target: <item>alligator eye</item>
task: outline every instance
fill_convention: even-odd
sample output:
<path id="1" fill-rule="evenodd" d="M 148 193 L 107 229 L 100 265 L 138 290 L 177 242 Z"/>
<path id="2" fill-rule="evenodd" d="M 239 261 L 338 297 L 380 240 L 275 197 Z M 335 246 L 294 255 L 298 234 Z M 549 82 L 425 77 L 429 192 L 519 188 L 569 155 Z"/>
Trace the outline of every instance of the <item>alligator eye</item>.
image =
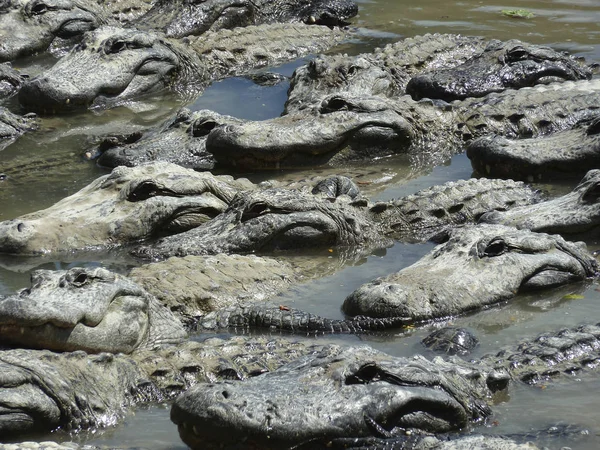
<path id="1" fill-rule="evenodd" d="M 597 182 L 589 187 L 585 192 L 582 197 L 582 199 L 584 202 L 593 204 L 597 203 L 600 199 L 600 183 Z"/>
<path id="2" fill-rule="evenodd" d="M 161 190 L 153 181 L 149 180 L 145 180 L 137 184 L 132 191 L 128 193 L 127 199 L 132 202 L 136 202 L 146 200 L 150 198 L 161 194 Z"/>
<path id="3" fill-rule="evenodd" d="M 130 44 L 124 41 L 120 40 L 115 40 L 117 41 L 108 41 L 105 43 L 104 50 L 106 54 L 116 54 L 125 50 L 129 48 L 132 48 Z"/>
<path id="4" fill-rule="evenodd" d="M 524 60 L 528 58 L 530 53 L 523 48 L 521 47 L 517 47 L 508 51 L 505 58 L 506 62 L 512 62 Z"/>
<path id="5" fill-rule="evenodd" d="M 218 126 L 217 122 L 213 120 L 206 120 L 202 121 L 198 121 L 192 126 L 191 130 L 192 136 L 196 137 L 200 137 L 207 136 L 214 128 Z"/>
<path id="6" fill-rule="evenodd" d="M 324 100 L 321 107 L 321 113 L 323 114 L 350 109 L 348 103 L 344 98 L 334 97 L 327 100 Z"/>
<path id="7" fill-rule="evenodd" d="M 30 14 L 35 15 L 41 15 L 45 13 L 51 9 L 49 6 L 44 3 L 40 1 L 38 2 L 33 2 L 30 7 L 29 10 Z"/>
<path id="8" fill-rule="evenodd" d="M 359 384 L 367 384 L 378 379 L 379 370 L 378 366 L 374 363 L 367 363 L 359 368 L 357 371 L 347 376 L 345 382 L 346 385 Z"/>
<path id="9" fill-rule="evenodd" d="M 88 280 L 88 276 L 86 273 L 82 272 L 81 271 L 71 282 L 71 284 L 77 286 L 81 286 L 85 284 Z"/>
<path id="10" fill-rule="evenodd" d="M 595 119 L 594 119 L 588 127 L 585 133 L 589 136 L 595 135 L 600 133 L 600 117 L 599 117 Z"/>
<path id="11" fill-rule="evenodd" d="M 241 221 L 243 222 L 250 219 L 260 216 L 260 215 L 270 211 L 269 206 L 265 203 L 261 202 L 257 202 L 249 206 L 243 213 Z"/>
<path id="12" fill-rule="evenodd" d="M 496 238 L 490 241 L 483 251 L 481 257 L 492 257 L 499 256 L 503 254 L 508 250 L 508 246 L 505 241 L 501 238 Z"/>

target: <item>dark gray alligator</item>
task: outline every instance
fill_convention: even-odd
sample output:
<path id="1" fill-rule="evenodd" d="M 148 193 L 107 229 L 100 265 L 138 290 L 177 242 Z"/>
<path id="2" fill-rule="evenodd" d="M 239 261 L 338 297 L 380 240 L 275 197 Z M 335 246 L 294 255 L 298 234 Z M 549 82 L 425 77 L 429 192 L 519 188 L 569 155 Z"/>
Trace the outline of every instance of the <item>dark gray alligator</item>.
<path id="1" fill-rule="evenodd" d="M 475 170 L 488 176 L 536 181 L 579 176 L 583 175 L 590 167 L 597 167 L 600 163 L 600 116 L 595 115 L 590 118 L 585 118 L 574 125 L 572 129 L 539 138 L 521 139 L 509 139 L 496 135 L 485 136 L 474 140 L 466 147 L 466 152 Z"/>
<path id="2" fill-rule="evenodd" d="M 524 208 L 517 207 L 509 211 L 491 211 L 480 217 L 480 223 L 494 223 L 506 225 L 518 228 L 551 233 L 582 235 L 590 236 L 600 225 L 600 169 L 595 169 L 589 171 L 572 192 L 563 196 Z"/>
<path id="3" fill-rule="evenodd" d="M 558 235 L 549 235 L 497 225 L 462 226 L 451 230 L 449 240 L 437 247 L 418 262 L 398 272 L 362 285 L 345 299 L 342 308 L 347 315 L 366 315 L 372 317 L 403 317 L 412 322 L 423 322 L 462 314 L 511 299 L 518 293 L 533 289 L 546 288 L 589 279 L 599 275 L 598 261 L 586 250 L 585 244 L 566 241 Z M 489 283 L 492 278 L 499 282 Z"/>
<path id="4" fill-rule="evenodd" d="M 23 116 L 19 116 L 0 106 L 0 150 L 5 148 L 13 142 L 20 136 L 26 132 L 38 129 L 39 125 L 37 118 L 34 114 L 28 114 Z"/>
<path id="5" fill-rule="evenodd" d="M 55 112 L 90 107 L 111 106 L 149 94 L 170 90 L 191 98 L 207 85 L 212 80 L 249 71 L 253 68 L 279 63 L 330 47 L 346 36 L 346 32 L 337 28 L 332 30 L 327 27 L 315 27 L 299 24 L 273 24 L 207 33 L 200 37 L 190 37 L 180 41 L 170 39 L 160 33 L 105 26 L 88 33 L 82 41 L 52 67 L 25 83 L 19 94 L 19 101 L 29 110 Z"/>
<path id="6" fill-rule="evenodd" d="M 332 26 L 347 25 L 347 20 L 355 16 L 358 11 L 357 4 L 350 0 L 320 0 L 316 1 L 308 0 L 281 1 L 265 0 L 213 0 L 179 1 L 157 0 L 149 11 L 135 22 L 135 27 L 143 29 L 154 29 L 162 31 L 169 37 L 180 38 L 191 35 L 199 35 L 207 31 L 214 31 L 224 28 L 229 29 L 239 27 L 269 23 L 277 23 L 294 22 Z"/>
<path id="7" fill-rule="evenodd" d="M 0 3 L 0 62 L 12 60 L 48 50 L 56 52 L 63 52 L 81 39 L 85 32 L 96 28 L 106 22 L 101 12 L 90 2 L 71 0 L 5 0 Z"/>
<path id="8" fill-rule="evenodd" d="M 477 220 L 485 212 L 495 209 L 505 209 L 521 204 L 528 204 L 539 200 L 539 194 L 520 183 L 482 179 L 474 180 L 447 183 L 397 200 L 372 204 L 361 198 L 353 200 L 345 194 L 332 200 L 328 195 L 310 193 L 305 190 L 276 188 L 256 191 L 239 192 L 227 210 L 206 224 L 184 233 L 162 239 L 135 252 L 139 256 L 158 258 L 196 254 L 237 253 L 247 253 L 271 251 L 276 249 L 313 248 L 325 250 L 335 246 L 340 251 L 348 251 L 350 255 L 391 245 L 391 238 L 416 241 L 425 241 L 442 232 L 448 226 Z"/>
<path id="9" fill-rule="evenodd" d="M 500 92 L 509 88 L 517 89 L 550 81 L 590 79 L 593 71 L 580 61 L 570 56 L 547 47 L 531 45 L 517 40 L 510 40 L 505 42 L 493 41 L 488 44 L 484 51 L 456 67 L 432 71 L 414 76 L 406 86 L 406 92 L 415 99 L 429 98 L 449 101 L 471 97 L 481 97 L 493 92 Z"/>
<path id="10" fill-rule="evenodd" d="M 489 355 L 470 363 L 455 357 L 444 359 L 438 357 L 431 361 L 419 355 L 408 358 L 393 357 L 366 347 L 325 347 L 321 353 L 301 358 L 274 371 L 242 382 L 226 381 L 192 388 L 178 398 L 172 408 L 171 418 L 177 425 L 181 438 L 193 449 L 205 448 L 211 444 L 225 448 L 241 443 L 263 447 L 292 446 L 305 442 L 324 445 L 335 438 L 362 437 L 390 438 L 419 430 L 436 433 L 462 429 L 474 423 L 482 423 L 492 415 L 490 407 L 492 393 L 506 389 L 513 380 L 533 384 L 542 380 L 565 377 L 598 368 L 600 329 L 599 325 L 584 325 L 579 327 L 546 334 L 517 346 L 507 347 L 496 355 Z"/>
<path id="11" fill-rule="evenodd" d="M 99 250 L 134 242 L 166 233 L 177 233 L 194 227 L 224 211 L 238 190 L 255 188 L 253 184 L 244 179 L 235 180 L 228 176 L 214 176 L 208 172 L 200 173 L 169 163 L 152 163 L 133 168 L 119 167 L 110 174 L 99 178 L 78 192 L 62 200 L 49 208 L 0 223 L 0 253 L 41 254 L 59 252 L 66 253 L 84 249 Z"/>
<path id="12" fill-rule="evenodd" d="M 470 96 L 482 96 L 491 92 L 534 85 L 545 80 L 551 75 L 556 79 L 567 80 L 589 79 L 592 71 L 584 64 L 569 56 L 546 47 L 542 47 L 514 40 L 503 42 L 495 40 L 487 41 L 482 38 L 443 34 L 428 34 L 405 39 L 370 53 L 353 56 L 340 55 L 322 56 L 297 69 L 292 78 L 285 111 L 291 113 L 318 104 L 324 96 L 339 93 L 355 96 L 376 95 L 387 97 L 397 97 L 409 91 L 416 99 L 427 97 L 448 100 Z M 443 86 L 449 93 L 444 94 L 443 89 L 438 84 Z"/>
<path id="13" fill-rule="evenodd" d="M 248 121 L 215 127 L 207 137 L 206 148 L 220 164 L 246 169 L 254 168 L 269 169 L 324 164 L 337 164 L 350 160 L 368 159 L 400 153 L 409 153 L 416 167 L 438 163 L 445 160 L 475 138 L 492 133 L 514 138 L 538 137 L 571 128 L 574 124 L 596 112 L 600 103 L 600 80 L 557 83 L 490 94 L 483 98 L 471 98 L 450 103 L 429 100 L 415 101 L 408 96 L 392 99 L 377 97 L 356 97 L 337 95 L 326 97 L 320 107 L 264 121 Z"/>

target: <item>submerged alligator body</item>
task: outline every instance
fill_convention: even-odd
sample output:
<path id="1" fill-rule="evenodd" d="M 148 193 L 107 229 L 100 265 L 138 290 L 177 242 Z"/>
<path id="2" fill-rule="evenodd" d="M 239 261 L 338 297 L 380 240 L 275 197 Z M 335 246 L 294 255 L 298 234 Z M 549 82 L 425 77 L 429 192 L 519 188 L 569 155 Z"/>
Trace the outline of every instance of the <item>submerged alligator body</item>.
<path id="1" fill-rule="evenodd" d="M 135 25 L 139 28 L 160 30 L 170 37 L 179 38 L 191 35 L 199 35 L 207 31 L 214 31 L 224 28 L 229 29 L 251 25 L 258 25 L 272 23 L 300 23 L 333 26 L 346 25 L 348 20 L 356 15 L 358 11 L 357 4 L 350 0 L 296 0 L 292 1 L 268 0 L 223 0 L 187 1 L 157 0 L 147 13 L 137 20 Z"/>
<path id="2" fill-rule="evenodd" d="M 329 447 L 329 442 L 338 438 L 389 438 L 392 444 L 395 436 L 406 436 L 407 433 L 457 431 L 473 424 L 484 423 L 493 413 L 488 405 L 494 392 L 506 389 L 513 380 L 533 384 L 540 381 L 598 369 L 600 328 L 597 324 L 578 327 L 545 334 L 522 344 L 469 363 L 455 357 L 430 361 L 419 355 L 409 358 L 392 357 L 367 347 L 326 347 L 319 353 L 301 358 L 272 372 L 241 382 L 229 381 L 193 387 L 177 399 L 171 411 L 171 419 L 177 424 L 181 438 L 193 449 L 206 448 L 210 443 L 222 449 L 243 442 L 248 445 L 267 446 L 292 446 L 307 442 L 316 447 L 320 445 Z"/>
<path id="3" fill-rule="evenodd" d="M 583 63 L 566 54 L 543 47 L 515 40 L 504 42 L 495 40 L 487 41 L 481 38 L 447 34 L 429 34 L 405 39 L 370 53 L 353 56 L 338 55 L 322 56 L 297 69 L 293 76 L 285 111 L 291 113 L 316 105 L 326 96 L 336 94 L 359 96 L 377 95 L 385 97 L 395 97 L 408 93 L 416 99 L 426 98 L 452 100 L 469 97 L 480 97 L 492 92 L 498 92 L 508 88 L 518 88 L 535 85 L 546 80 L 578 80 L 591 78 L 591 70 Z"/>
<path id="4" fill-rule="evenodd" d="M 136 251 L 136 255 L 154 258 L 200 254 L 265 252 L 276 249 L 313 248 L 329 249 L 335 246 L 341 251 L 362 252 L 391 245 L 391 238 L 416 241 L 424 241 L 444 231 L 445 227 L 476 220 L 484 213 L 494 209 L 506 209 L 521 204 L 529 204 L 539 200 L 539 194 L 521 183 L 474 179 L 468 181 L 447 183 L 397 200 L 372 204 L 361 198 L 353 200 L 345 194 L 333 200 L 321 194 L 316 195 L 303 190 L 276 188 L 238 194 L 226 211 L 206 224 L 176 236 L 167 237 Z"/>
<path id="5" fill-rule="evenodd" d="M 471 142 L 466 148 L 466 152 L 475 170 L 488 176 L 536 181 L 582 176 L 590 167 L 598 167 L 600 163 L 600 116 L 590 118 L 586 118 L 579 123 L 575 124 L 572 129 L 539 138 L 521 139 L 508 139 L 504 137 L 495 135 L 485 136 Z"/>
<path id="6" fill-rule="evenodd" d="M 340 163 L 349 160 L 365 160 L 398 153 L 409 153 L 416 167 L 434 164 L 445 160 L 462 149 L 464 145 L 475 138 L 493 133 L 512 138 L 538 137 L 568 129 L 581 120 L 597 114 L 600 97 L 600 80 L 594 79 L 590 81 L 565 82 L 488 94 L 485 98 L 471 98 L 450 103 L 426 100 L 417 102 L 406 96 L 395 99 L 386 99 L 379 97 L 355 97 L 336 95 L 325 98 L 319 108 L 264 121 L 248 121 L 215 127 L 207 137 L 206 148 L 220 164 L 245 169 L 255 168 L 268 169 Z"/>
<path id="7" fill-rule="evenodd" d="M 78 250 L 100 250 L 135 242 L 164 234 L 180 232 L 194 227 L 224 211 L 239 189 L 253 189 L 253 184 L 244 179 L 235 180 L 228 176 L 214 176 L 208 172 L 200 173 L 168 163 L 154 163 L 131 168 L 121 167 L 114 170 L 111 174 L 100 177 L 82 190 L 46 209 L 0 223 L 0 252 L 24 254 L 68 253 Z"/>
<path id="8" fill-rule="evenodd" d="M 332 46 L 347 34 L 343 30 L 295 24 L 273 24 L 207 33 L 199 37 L 191 37 L 180 41 L 168 38 L 162 33 L 105 26 L 88 33 L 82 41 L 51 68 L 28 81 L 19 92 L 19 102 L 29 110 L 58 112 L 90 107 L 111 107 L 144 95 L 170 90 L 185 96 L 192 96 L 200 91 L 212 80 L 243 73 L 251 69 L 279 63 L 316 51 L 321 51 Z"/>

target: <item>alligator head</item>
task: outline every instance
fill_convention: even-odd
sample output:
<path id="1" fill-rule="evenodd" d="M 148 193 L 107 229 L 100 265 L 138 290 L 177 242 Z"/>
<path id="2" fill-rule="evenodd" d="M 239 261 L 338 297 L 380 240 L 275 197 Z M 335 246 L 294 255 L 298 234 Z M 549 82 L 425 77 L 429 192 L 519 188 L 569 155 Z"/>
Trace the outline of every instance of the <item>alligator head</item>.
<path id="1" fill-rule="evenodd" d="M 572 192 L 561 197 L 537 204 L 524 207 L 519 207 L 506 211 L 491 211 L 483 215 L 480 219 L 480 223 L 491 223 L 507 225 L 521 229 L 525 229 L 550 233 L 571 234 L 587 233 L 600 226 L 600 169 L 595 169 L 589 171 L 580 183 L 576 186 Z"/>
<path id="2" fill-rule="evenodd" d="M 464 313 L 510 299 L 520 292 L 532 289 L 549 288 L 598 276 L 598 262 L 587 252 L 584 244 L 569 242 L 557 235 L 549 235 L 497 225 L 481 225 L 456 228 L 450 232 L 450 237 L 447 242 L 438 246 L 418 262 L 394 274 L 379 278 L 363 285 L 345 299 L 342 309 L 349 315 L 366 315 L 376 317 L 400 316 L 418 322 L 432 320 Z"/>
<path id="3" fill-rule="evenodd" d="M 592 70 L 571 56 L 551 49 L 514 40 L 504 42 L 492 41 L 481 54 L 454 68 L 421 74 L 411 79 L 406 88 L 406 92 L 416 99 L 429 98 L 449 101 L 471 97 L 481 97 L 493 92 L 499 92 L 508 88 L 516 89 L 545 82 L 560 80 L 578 80 L 591 78 Z"/>
<path id="4" fill-rule="evenodd" d="M 99 165 L 113 168 L 121 165 L 129 167 L 158 160 L 167 161 L 185 167 L 197 170 L 211 170 L 215 164 L 213 155 L 207 152 L 205 144 L 207 136 L 215 127 L 226 124 L 242 122 L 241 120 L 226 116 L 207 110 L 196 111 L 192 112 L 184 108 L 178 112 L 174 119 L 155 132 L 151 132 L 144 135 L 136 134 L 128 136 L 123 139 L 119 137 L 108 137 L 99 145 L 101 153 L 97 161 Z"/>
<path id="5" fill-rule="evenodd" d="M 181 232 L 197 226 L 224 211 L 239 187 L 252 187 L 251 182 L 235 181 L 228 177 L 219 179 L 208 173 L 199 173 L 168 163 L 155 163 L 138 166 L 134 168 L 118 167 L 110 174 L 99 178 L 83 189 L 49 208 L 0 223 L 0 252 L 15 254 L 41 254 L 55 252 L 67 252 L 86 249 L 102 249 L 133 242 L 159 235 Z"/>
<path id="6" fill-rule="evenodd" d="M 597 167 L 600 163 L 600 116 L 589 118 L 584 118 L 571 129 L 538 138 L 522 139 L 510 139 L 497 135 L 490 135 L 479 138 L 471 142 L 467 147 L 467 155 L 471 161 L 473 168 L 479 172 L 488 176 L 527 180 L 531 182 L 554 178 L 569 177 L 584 173 L 591 167 Z"/>
<path id="7" fill-rule="evenodd" d="M 191 35 L 199 35 L 209 30 L 214 31 L 223 28 L 231 28 L 277 22 L 303 22 L 309 24 L 317 24 L 330 26 L 347 24 L 346 20 L 357 14 L 357 5 L 349 0 L 303 0 L 291 2 L 256 0 L 207 0 L 179 1 L 162 0 L 155 3 L 151 9 L 138 21 L 139 25 L 161 29 L 169 37 L 180 38 Z"/>
<path id="8" fill-rule="evenodd" d="M 366 347 L 341 348 L 337 346 L 329 346 L 322 351 L 283 366 L 275 371 L 240 382 L 224 382 L 193 387 L 178 398 L 171 411 L 171 420 L 176 423 L 182 440 L 193 449 L 200 449 L 212 444 L 221 448 L 243 444 L 253 448 L 286 448 L 304 442 L 313 442 L 315 446 L 340 437 L 388 437 L 405 433 L 407 429 L 429 432 L 442 432 L 461 429 L 490 415 L 491 411 L 483 399 L 487 391 L 484 380 L 468 381 L 468 375 L 444 368 L 442 363 L 437 364 L 419 356 L 411 358 L 395 358 Z"/>
<path id="9" fill-rule="evenodd" d="M 60 351 L 83 350 L 90 353 L 102 352 L 121 353 L 130 353 L 137 349 L 163 343 L 178 343 L 187 336 L 180 322 L 150 294 L 128 279 L 101 268 L 76 268 L 66 271 L 38 270 L 31 275 L 31 287 L 22 290 L 16 294 L 0 299 L 0 334 L 2 341 L 22 346 Z"/>
<path id="10" fill-rule="evenodd" d="M 348 195 L 334 199 L 300 190 L 275 188 L 251 192 L 241 192 L 236 196 L 227 210 L 212 220 L 201 226 L 176 236 L 166 237 L 153 244 L 135 251 L 138 255 L 155 258 L 196 254 L 239 253 L 249 253 L 282 249 L 329 248 L 333 246 L 352 247 L 374 242 L 385 247 L 389 240 L 381 238 L 374 225 L 361 208 L 366 202 L 359 200 L 355 203 L 350 201 Z"/>
<path id="11" fill-rule="evenodd" d="M 0 61 L 9 61 L 38 52 L 44 51 L 52 45 L 57 45 L 60 40 L 65 44 L 81 39 L 85 32 L 96 28 L 102 24 L 103 20 L 98 14 L 85 4 L 70 0 L 7 0 L 0 3 Z"/>
<path id="12" fill-rule="evenodd" d="M 133 98 L 162 91 L 171 87 L 182 72 L 195 70 L 188 56 L 174 43 L 157 33 L 105 26 L 86 34 L 82 41 L 52 67 L 25 83 L 19 94 L 19 100 L 26 108 L 38 111 L 59 112 L 82 108 L 100 106 L 113 106 Z"/>
<path id="13" fill-rule="evenodd" d="M 249 121 L 216 127 L 208 136 L 206 143 L 206 150 L 213 154 L 218 163 L 246 168 L 276 169 L 337 162 L 368 157 L 384 156 L 396 153 L 405 153 L 414 140 L 414 127 L 389 101 L 376 97 L 354 97 L 333 95 L 324 99 L 320 107 L 307 112 L 287 115 L 264 121 Z"/>

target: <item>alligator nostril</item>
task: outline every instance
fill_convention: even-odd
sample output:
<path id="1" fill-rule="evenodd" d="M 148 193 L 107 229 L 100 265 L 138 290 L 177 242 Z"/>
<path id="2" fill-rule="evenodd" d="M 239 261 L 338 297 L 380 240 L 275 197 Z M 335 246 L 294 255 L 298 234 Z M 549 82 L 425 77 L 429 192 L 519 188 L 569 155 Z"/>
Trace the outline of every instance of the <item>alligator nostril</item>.
<path id="1" fill-rule="evenodd" d="M 222 391 L 222 396 L 226 399 L 228 399 L 230 395 L 228 391 Z"/>
<path id="2" fill-rule="evenodd" d="M 19 232 L 23 232 L 24 228 L 25 228 L 25 224 L 23 223 L 19 223 L 17 226 L 18 233 Z"/>

